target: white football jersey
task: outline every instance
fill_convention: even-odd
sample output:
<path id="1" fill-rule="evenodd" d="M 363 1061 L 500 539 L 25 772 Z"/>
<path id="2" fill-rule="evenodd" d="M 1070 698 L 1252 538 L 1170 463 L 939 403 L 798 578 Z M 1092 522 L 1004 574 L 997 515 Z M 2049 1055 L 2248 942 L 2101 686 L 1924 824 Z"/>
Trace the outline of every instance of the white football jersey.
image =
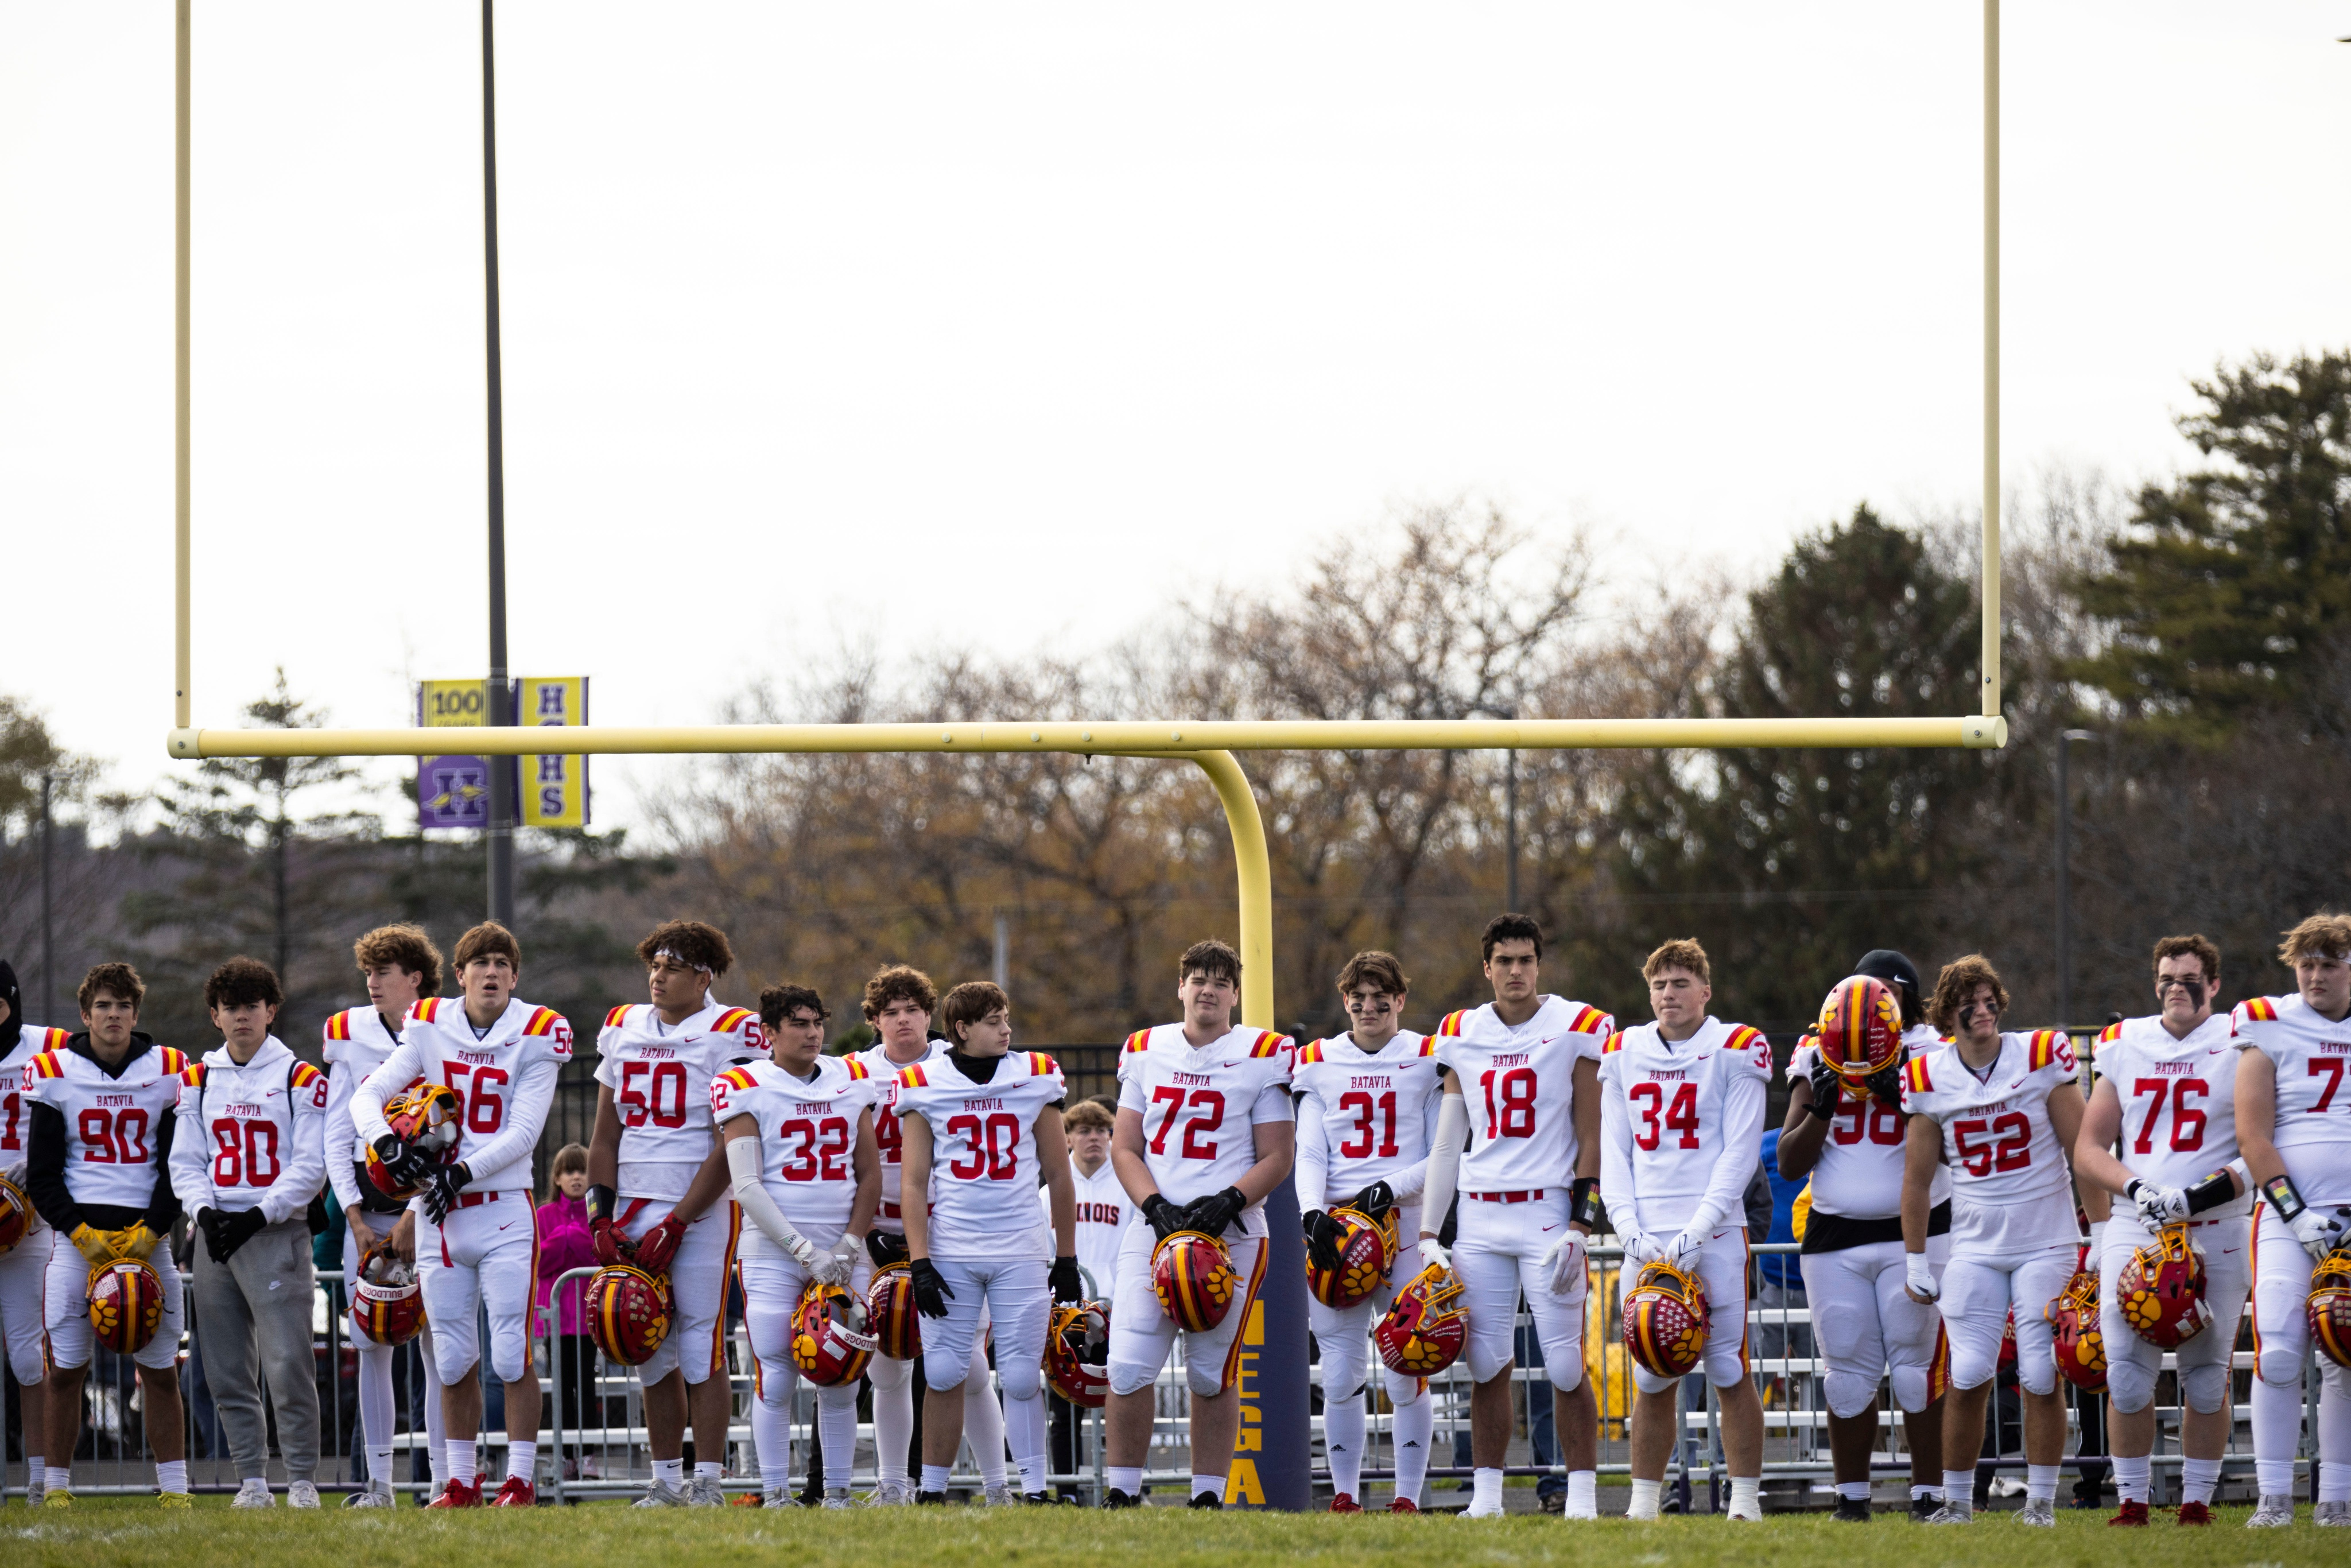
<path id="1" fill-rule="evenodd" d="M 359 1135 L 352 1121 L 351 1098 L 359 1084 L 385 1061 L 400 1040 L 373 1007 L 354 1008 L 330 1016 L 322 1028 L 322 1055 L 329 1067 L 329 1094 L 323 1137 L 327 1177 L 340 1207 L 347 1209 L 372 1193 L 361 1176 L 368 1145 Z"/>
<path id="2" fill-rule="evenodd" d="M 758 1124 L 764 1186 L 789 1224 L 820 1245 L 830 1245 L 852 1218 L 857 1186 L 854 1160 L 859 1118 L 878 1103 L 880 1086 L 859 1056 L 818 1058 L 812 1078 L 804 1082 L 766 1058 L 726 1069 L 712 1079 L 708 1092 L 708 1109 L 716 1125 L 749 1114 Z M 756 1226 L 745 1226 L 741 1244 L 747 1256 L 778 1256 L 773 1245 Z"/>
<path id="3" fill-rule="evenodd" d="M 2102 1031 L 2094 1048 L 2093 1064 L 2098 1078 L 2112 1081 L 2122 1112 L 2121 1162 L 2135 1176 L 2168 1186 L 2188 1188 L 2232 1162 L 2240 1154 L 2234 1126 L 2233 1088 L 2237 1058 L 2231 1017 L 2216 1013 L 2183 1039 L 2175 1039 L 2158 1016 L 2119 1020 Z M 2249 1214 L 2254 1196 L 2249 1190 L 2212 1214 Z"/>
<path id="4" fill-rule="evenodd" d="M 1691 1038 L 1674 1043 L 1664 1040 L 1654 1021 L 1613 1034 L 1604 1042 L 1600 1070 L 1604 1127 L 1603 1199 L 1618 1233 L 1669 1234 L 1682 1228 L 1710 1195 L 1719 1207 L 1720 1226 L 1744 1226 L 1741 1197 L 1759 1165 L 1762 1118 L 1772 1066 L 1770 1044 L 1759 1030 L 1708 1017 Z"/>
<path id="5" fill-rule="evenodd" d="M 1258 1161 L 1252 1129 L 1257 1124 L 1295 1121 L 1289 1090 L 1296 1047 L 1289 1036 L 1243 1026 L 1198 1049 L 1190 1045 L 1179 1022 L 1137 1031 L 1124 1042 L 1118 1067 L 1120 1111 L 1134 1111 L 1142 1117 L 1145 1167 L 1161 1194 L 1179 1207 L 1234 1186 Z M 1245 1236 L 1264 1237 L 1266 1230 L 1262 1202 L 1249 1206 L 1240 1222 Z"/>
<path id="6" fill-rule="evenodd" d="M 569 1022 L 551 1009 L 512 998 L 489 1029 L 477 1037 L 460 997 L 420 999 L 403 1020 L 401 1043 L 354 1092 L 350 1105 L 358 1135 L 371 1145 L 391 1131 L 382 1115 L 383 1102 L 404 1090 L 430 1082 L 446 1084 L 455 1092 L 464 1109 L 457 1158 L 470 1172 L 469 1190 L 483 1193 L 532 1189 L 531 1160 L 563 1065 L 571 1056 L 572 1034 Z"/>
<path id="7" fill-rule="evenodd" d="M 987 1083 L 976 1082 L 960 1071 L 948 1052 L 899 1072 L 896 1111 L 900 1117 L 919 1113 L 931 1128 L 933 1155 L 929 1190 L 929 1255 L 937 1258 L 973 1259 L 1036 1254 L 1042 1244 L 1031 1197 L 1041 1177 L 1033 1126 L 1043 1111 L 1065 1098 L 1063 1074 L 1054 1058 L 1043 1052 L 1015 1051 L 1003 1058 Z"/>
<path id="8" fill-rule="evenodd" d="M 67 1030 L 26 1025 L 18 1029 L 16 1044 L 0 1056 L 0 1176 L 25 1192 L 29 1111 L 23 1091 L 25 1070 L 33 1057 L 44 1051 L 63 1049 L 69 1037 Z M 29 1221 L 33 1229 L 47 1228 L 36 1213 Z"/>
<path id="9" fill-rule="evenodd" d="M 295 1058 L 282 1041 L 270 1035 L 246 1064 L 236 1063 L 225 1045 L 214 1049 L 182 1073 L 170 1163 L 175 1196 L 191 1215 L 209 1207 L 229 1212 L 259 1207 L 268 1223 L 279 1223 L 305 1210 L 323 1181 L 323 1125 L 330 1094 L 328 1074 Z"/>
<path id="10" fill-rule="evenodd" d="M 875 1228 L 893 1234 L 904 1232 L 901 1214 L 903 1136 L 894 1110 L 899 1091 L 898 1076 L 908 1064 L 890 1061 L 885 1048 L 877 1044 L 855 1054 L 876 1086 L 874 1109 L 876 1141 L 880 1152 L 882 1184 L 881 1206 Z M 935 1060 L 947 1050 L 946 1040 L 929 1040 L 921 1063 Z"/>
<path id="11" fill-rule="evenodd" d="M 1903 1069 L 1905 1111 L 1932 1116 L 1941 1128 L 1944 1163 L 1952 1172 L 1954 1189 L 1953 1250 L 2005 1256 L 2078 1237 L 2066 1151 L 2060 1147 L 2046 1105 L 2051 1092 L 2075 1079 L 2077 1066 L 2069 1038 L 2057 1030 L 2001 1033 L 2000 1055 L 1980 1077 L 1963 1061 L 1954 1042 L 1911 1060 Z"/>
<path id="12" fill-rule="evenodd" d="M 1808 1179 L 1814 1210 L 1856 1219 L 1898 1218 L 1905 1171 L 1907 1115 L 1898 1106 L 1888 1106 L 1874 1095 L 1856 1096 L 1846 1089 Z M 1818 1063 L 1817 1038 L 1808 1035 L 1796 1046 L 1785 1075 L 1790 1082 L 1809 1079 Z M 1914 1055 L 1938 1048 L 1942 1040 L 1935 1030 L 1924 1023 L 1909 1027 L 1902 1037 L 1907 1054 Z M 1930 1184 L 1929 1204 L 1938 1207 L 1951 1200 L 1952 1186 L 1948 1167 L 1938 1166 Z"/>
<path id="13" fill-rule="evenodd" d="M 1580 1151 L 1573 1120 L 1573 1069 L 1578 1059 L 1598 1059 L 1614 1024 L 1611 1016 L 1586 1005 L 1545 994 L 1533 1016 L 1515 1029 L 1500 1021 L 1490 1004 L 1446 1015 L 1436 1032 L 1436 1061 L 1454 1073 L 1464 1094 L 1469 1124 L 1468 1144 L 1459 1164 L 1458 1190 L 1465 1192 L 1544 1191 L 1573 1183 Z M 1443 1218 L 1423 1217 L 1432 1229 Z"/>
<path id="14" fill-rule="evenodd" d="M 160 1131 L 177 1108 L 181 1075 L 189 1063 L 180 1051 L 135 1040 L 119 1075 L 110 1075 L 92 1059 L 63 1043 L 29 1057 L 19 1077 L 23 1099 L 56 1109 L 64 1119 L 67 1141 L 65 1178 L 74 1203 L 146 1210 L 155 1197 Z"/>
<path id="15" fill-rule="evenodd" d="M 716 1146 L 710 1092 L 711 1080 L 729 1066 L 767 1055 L 767 1047 L 758 1017 L 747 1009 L 711 1003 L 676 1026 L 666 1026 L 650 1003 L 614 1008 L 607 1014 L 598 1038 L 597 1082 L 611 1091 L 621 1125 L 616 1192 L 621 1196 L 675 1202 L 684 1197 L 695 1176 Z"/>
<path id="16" fill-rule="evenodd" d="M 2272 1061 L 2276 1085 L 2273 1142 L 2304 1201 L 2313 1205 L 2351 1203 L 2351 1085 L 2344 1082 L 2351 1070 L 2351 1019 L 2335 1023 L 2309 1007 L 2297 993 L 2275 998 L 2248 999 L 2234 1010 L 2235 1039 L 2239 1049 L 2259 1050 Z"/>
<path id="17" fill-rule="evenodd" d="M 1091 1280 L 1090 1299 L 1108 1301 L 1113 1298 L 1116 1258 L 1124 1229 L 1135 1213 L 1110 1158 L 1106 1157 L 1091 1178 L 1079 1170 L 1074 1157 L 1070 1165 L 1074 1201 L 1076 1253 L 1078 1263 Z M 1051 1256 L 1050 1187 L 1039 1187 L 1040 1213 L 1048 1228 L 1044 1256 Z"/>
<path id="18" fill-rule="evenodd" d="M 1299 1049 L 1291 1080 L 1292 1090 L 1316 1103 L 1322 1131 L 1323 1190 L 1299 1194 L 1303 1208 L 1319 1208 L 1382 1180 L 1395 1186 L 1416 1166 L 1425 1166 L 1441 1096 L 1442 1069 L 1436 1038 L 1400 1030 L 1376 1055 L 1365 1052 L 1346 1034 L 1314 1042 Z M 1402 1184 L 1417 1192 L 1420 1184 L 1407 1179 Z"/>

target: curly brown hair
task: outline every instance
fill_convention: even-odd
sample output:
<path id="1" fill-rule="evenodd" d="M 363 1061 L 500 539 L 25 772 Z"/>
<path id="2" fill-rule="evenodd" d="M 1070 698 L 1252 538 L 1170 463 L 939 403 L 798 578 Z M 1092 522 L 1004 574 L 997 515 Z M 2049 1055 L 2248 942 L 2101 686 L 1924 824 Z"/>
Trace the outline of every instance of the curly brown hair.
<path id="1" fill-rule="evenodd" d="M 894 1000 L 910 999 L 928 1013 L 936 1006 L 938 992 L 928 976 L 914 967 L 904 964 L 889 966 L 876 972 L 864 985 L 861 1008 L 868 1023 L 877 1020 L 883 1009 Z"/>
<path id="2" fill-rule="evenodd" d="M 240 956 L 228 959 L 214 969 L 207 978 L 203 994 L 206 1010 L 235 1009 L 259 1003 L 274 1007 L 281 1006 L 284 999 L 282 986 L 273 967 L 260 960 Z"/>
<path id="3" fill-rule="evenodd" d="M 706 971 L 714 979 L 725 975 L 733 965 L 734 956 L 725 933 L 705 923 L 691 920 L 670 920 L 656 926 L 635 948 L 641 963 L 650 967 L 656 956 L 664 951 L 689 967 Z"/>
<path id="4" fill-rule="evenodd" d="M 778 1029 L 789 1015 L 803 1009 L 812 1011 L 820 1024 L 831 1016 L 819 992 L 811 988 L 795 984 L 781 984 L 765 988 L 759 992 L 758 1009 L 764 1025 L 770 1030 Z"/>
<path id="5" fill-rule="evenodd" d="M 2004 1014 L 2010 1004 L 2010 996 L 1992 964 L 1980 954 L 1970 954 L 1942 967 L 1927 1008 L 1928 1021 L 1938 1030 L 1948 1035 L 1955 1030 L 1958 1010 L 1971 998 L 1979 986 L 1991 986 L 1995 1008 Z"/>
<path id="6" fill-rule="evenodd" d="M 96 965 L 87 971 L 77 991 L 77 1000 L 81 1013 L 88 1015 L 98 994 L 107 993 L 130 1002 L 135 1010 L 143 1003 L 145 987 L 136 969 L 128 963 L 111 962 Z"/>
<path id="7" fill-rule="evenodd" d="M 2208 985 L 2217 979 L 2220 967 L 2220 952 L 2215 944 L 2200 934 L 2160 937 L 2154 946 L 2152 956 L 2153 970 L 2159 978 L 2161 964 L 2168 959 L 2181 956 L 2195 956 L 2201 964 L 2203 979 Z"/>
<path id="8" fill-rule="evenodd" d="M 376 927 L 357 939 L 352 946 L 355 961 L 361 972 L 388 964 L 417 977 L 420 995 L 437 995 L 444 958 L 425 931 L 414 925 L 400 924 Z"/>
<path id="9" fill-rule="evenodd" d="M 2303 920 L 2287 932 L 2277 955 L 2289 967 L 2305 956 L 2342 956 L 2351 954 L 2351 916 L 2324 911 Z"/>

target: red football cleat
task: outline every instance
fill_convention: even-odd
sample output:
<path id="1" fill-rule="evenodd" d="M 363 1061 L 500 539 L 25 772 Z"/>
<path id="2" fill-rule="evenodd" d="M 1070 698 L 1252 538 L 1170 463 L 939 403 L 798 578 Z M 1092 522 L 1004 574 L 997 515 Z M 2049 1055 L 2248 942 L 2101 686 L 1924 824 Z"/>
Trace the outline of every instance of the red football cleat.
<path id="1" fill-rule="evenodd" d="M 1342 1492 L 1335 1494 L 1329 1507 L 1329 1511 L 1334 1514 L 1358 1514 L 1364 1511 L 1353 1495 Z"/>
<path id="2" fill-rule="evenodd" d="M 1409 1498 L 1398 1496 L 1392 1499 L 1386 1511 L 1394 1514 L 1416 1514 L 1421 1511 L 1416 1503 Z"/>
<path id="3" fill-rule="evenodd" d="M 446 1483 L 443 1492 L 425 1506 L 437 1509 L 477 1508 L 483 1506 L 479 1481 L 465 1483 L 452 1479 Z"/>
<path id="4" fill-rule="evenodd" d="M 2207 1504 L 2196 1501 L 2190 1501 L 2182 1504 L 2179 1510 L 2177 1522 L 2181 1525 L 2209 1525 L 2212 1523 L 2212 1518 Z"/>
<path id="5" fill-rule="evenodd" d="M 2147 1525 L 2149 1521 L 2147 1505 L 2142 1500 L 2125 1500 L 2120 1505 L 2119 1511 L 2106 1521 L 2110 1527 L 2139 1527 Z"/>
<path id="6" fill-rule="evenodd" d="M 529 1508 L 535 1506 L 535 1490 L 532 1483 L 518 1477 L 508 1476 L 489 1506 L 506 1508 Z"/>

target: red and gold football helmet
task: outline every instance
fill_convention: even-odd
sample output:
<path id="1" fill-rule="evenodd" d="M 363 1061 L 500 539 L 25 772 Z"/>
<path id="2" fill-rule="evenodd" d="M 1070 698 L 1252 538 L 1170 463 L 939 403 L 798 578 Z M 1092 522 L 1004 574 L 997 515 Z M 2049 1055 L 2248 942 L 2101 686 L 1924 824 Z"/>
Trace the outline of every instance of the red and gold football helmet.
<path id="1" fill-rule="evenodd" d="M 380 1244 L 367 1254 L 360 1265 L 350 1313 L 353 1329 L 379 1346 L 393 1347 L 407 1343 L 420 1333 L 426 1320 L 420 1286 L 414 1269 L 391 1254 L 388 1244 Z"/>
<path id="2" fill-rule="evenodd" d="M 902 1262 L 887 1265 L 874 1272 L 868 1291 L 867 1310 L 879 1354 L 893 1360 L 911 1360 L 922 1354 L 921 1319 L 915 1304 L 909 1265 Z"/>
<path id="3" fill-rule="evenodd" d="M 1896 1064 L 1901 1060 L 1903 1027 L 1900 1003 L 1890 987 L 1874 977 L 1855 976 L 1840 981 L 1824 998 L 1814 1039 L 1820 1060 L 1833 1069 L 1844 1082 L 1859 1091 L 1870 1077 Z"/>
<path id="4" fill-rule="evenodd" d="M 1187 1333 L 1208 1333 L 1219 1325 L 1230 1309 L 1240 1282 L 1223 1241 L 1198 1231 L 1181 1230 L 1160 1241 L 1154 1251 L 1152 1265 L 1154 1290 L 1166 1316 Z"/>
<path id="5" fill-rule="evenodd" d="M 637 1366 L 649 1359 L 664 1340 L 672 1323 L 672 1300 L 666 1278 L 655 1276 L 627 1263 L 601 1269 L 588 1281 L 583 1296 L 591 1337 L 609 1362 Z"/>
<path id="6" fill-rule="evenodd" d="M 1337 1311 L 1351 1308 L 1372 1297 L 1387 1279 L 1398 1251 L 1397 1210 L 1392 1207 L 1377 1220 L 1353 1207 L 1341 1207 L 1329 1210 L 1329 1218 L 1340 1225 L 1343 1233 L 1339 1244 L 1340 1268 L 1327 1270 L 1317 1268 L 1310 1255 L 1305 1267 L 1310 1291 L 1318 1301 Z"/>
<path id="7" fill-rule="evenodd" d="M 2095 1271 L 2077 1270 L 2063 1292 L 2044 1309 L 2044 1317 L 2053 1332 L 2055 1359 L 2059 1370 L 2069 1382 L 2087 1391 L 2103 1391 L 2106 1385 L 2106 1358 L 2100 1322 L 2100 1277 Z"/>
<path id="8" fill-rule="evenodd" d="M 843 1287 L 812 1281 L 803 1291 L 792 1317 L 791 1355 L 799 1374 L 819 1386 L 835 1386 L 853 1382 L 861 1376 L 878 1347 L 867 1306 Z"/>
<path id="9" fill-rule="evenodd" d="M 118 1354 L 130 1356 L 145 1348 L 157 1332 L 163 1312 L 162 1287 L 158 1272 L 144 1261 L 122 1259 L 93 1269 L 88 1281 L 89 1315 L 98 1343 Z"/>
<path id="10" fill-rule="evenodd" d="M 26 1193 L 4 1177 L 0 1177 L 0 1256 L 5 1256 L 24 1240 L 32 1227 L 35 1212 Z"/>
<path id="11" fill-rule="evenodd" d="M 1623 1336 L 1629 1354 L 1641 1367 L 1658 1377 L 1680 1377 L 1697 1368 L 1703 1356 L 1711 1325 L 1707 1298 L 1698 1279 L 1659 1259 L 1644 1267 L 1622 1301 Z"/>
<path id="12" fill-rule="evenodd" d="M 463 1105 L 455 1092 L 444 1084 L 421 1083 L 391 1097 L 384 1104 L 384 1117 L 392 1133 L 407 1144 L 425 1150 L 443 1165 L 455 1162 L 462 1128 Z M 419 1183 L 398 1181 L 371 1145 L 364 1155 L 369 1181 L 383 1195 L 396 1198 L 413 1197 L 421 1189 Z"/>
<path id="13" fill-rule="evenodd" d="M 1054 1393 L 1071 1404 L 1090 1408 L 1102 1408 L 1110 1387 L 1106 1371 L 1110 1309 L 1103 1303 L 1081 1301 L 1055 1305 L 1050 1319 L 1044 1359 L 1046 1380 Z"/>
<path id="14" fill-rule="evenodd" d="M 2162 1349 L 2171 1350 L 2202 1333 L 2216 1319 L 2206 1299 L 2206 1270 L 2203 1253 L 2189 1240 L 2186 1225 L 2164 1226 L 2155 1241 L 2137 1250 L 2118 1273 L 2116 1300 L 2126 1318 L 2139 1337 Z"/>
<path id="15" fill-rule="evenodd" d="M 1374 1329 L 1374 1339 L 1384 1366 L 1400 1375 L 1426 1378 L 1442 1372 L 1455 1362 L 1467 1342 L 1467 1311 L 1460 1303 L 1462 1287 L 1449 1270 L 1431 1262 L 1398 1291 L 1395 1301 Z"/>
<path id="16" fill-rule="evenodd" d="M 2331 1363 L 2351 1369 L 2351 1251 L 2340 1249 L 2332 1252 L 2318 1264 L 2312 1277 L 2312 1288 L 2306 1299 L 2306 1316 L 2314 1343 Z"/>

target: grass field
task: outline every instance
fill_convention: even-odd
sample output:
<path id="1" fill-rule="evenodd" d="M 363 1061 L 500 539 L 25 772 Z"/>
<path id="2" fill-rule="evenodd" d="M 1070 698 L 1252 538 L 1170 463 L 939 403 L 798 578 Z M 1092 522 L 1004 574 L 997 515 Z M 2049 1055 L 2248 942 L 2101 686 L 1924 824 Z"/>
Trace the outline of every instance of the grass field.
<path id="1" fill-rule="evenodd" d="M 2027 1531 L 2005 1514 L 1987 1516 L 1970 1529 L 1924 1529 L 1889 1513 L 1865 1527 L 1835 1524 L 1822 1515 L 1786 1516 L 1736 1529 L 1719 1518 L 1670 1519 L 1641 1527 L 1616 1521 L 1574 1525 L 1536 1515 L 1473 1523 L 1460 1519 L 1222 1514 L 1213 1519 L 1173 1508 L 1110 1516 L 1097 1511 L 963 1509 L 834 1514 L 802 1510 L 632 1512 L 616 1505 L 431 1516 L 408 1510 L 362 1514 L 231 1513 L 224 1499 L 204 1498 L 193 1512 L 162 1514 L 150 1500 L 83 1500 L 68 1514 L 0 1510 L 0 1559 L 14 1568 L 135 1568 L 229 1564 L 243 1568 L 649 1568 L 738 1561 L 779 1552 L 863 1566 L 952 1563 L 1220 1564 L 1238 1559 L 1402 1565 L 1516 1563 L 1595 1553 L 1625 1568 L 1815 1568 L 1825 1560 L 1866 1555 L 1873 1566 L 1917 1563 L 1931 1568 L 2089 1568 L 2107 1563 L 2138 1568 L 2344 1564 L 2351 1540 L 2300 1521 L 2293 1530 L 2246 1533 L 2243 1509 L 2223 1509 L 2214 1528 L 2183 1531 L 2163 1516 L 2147 1531 L 2108 1531 L 2102 1513 L 2061 1512 L 2056 1531 Z"/>

